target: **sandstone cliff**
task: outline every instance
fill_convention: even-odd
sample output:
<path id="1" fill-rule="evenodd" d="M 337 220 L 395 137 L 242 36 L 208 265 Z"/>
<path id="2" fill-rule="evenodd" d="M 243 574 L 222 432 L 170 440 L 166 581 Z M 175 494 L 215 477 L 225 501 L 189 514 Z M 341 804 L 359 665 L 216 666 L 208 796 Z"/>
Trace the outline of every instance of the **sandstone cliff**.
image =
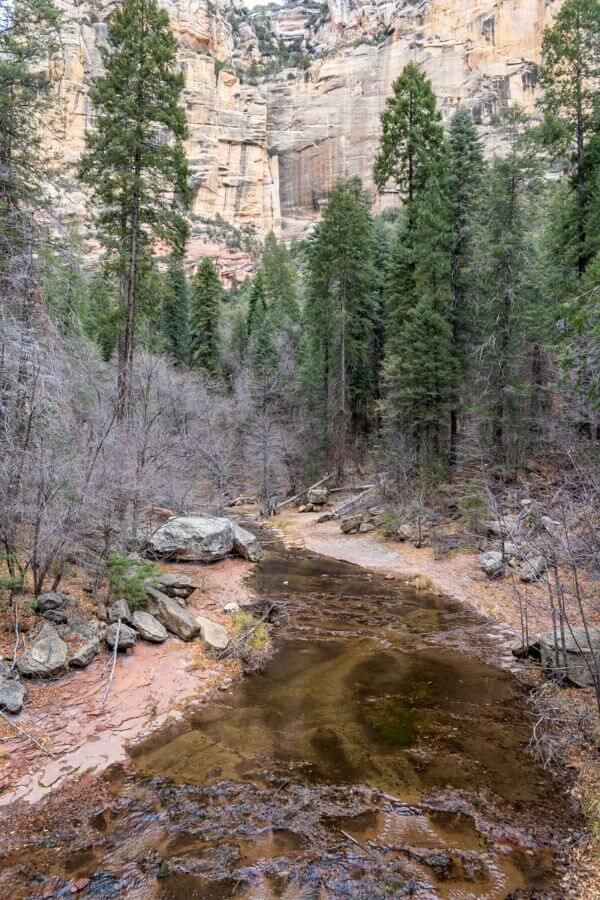
<path id="1" fill-rule="evenodd" d="M 242 274 L 251 264 L 253 242 L 271 228 L 288 239 L 302 234 L 315 219 L 335 179 L 343 174 L 359 174 L 372 189 L 371 169 L 379 134 L 379 116 L 392 83 L 408 60 L 417 60 L 431 78 L 446 120 L 460 103 L 469 106 L 490 150 L 498 140 L 495 120 L 500 107 L 515 99 L 532 110 L 535 100 L 534 64 L 539 58 L 542 33 L 561 0 L 331 0 L 321 3 L 286 0 L 283 5 L 244 10 L 239 0 L 164 0 L 180 45 L 180 61 L 185 77 L 184 101 L 190 128 L 187 144 L 194 193 L 191 262 L 208 253 L 219 256 L 225 275 Z M 67 168 L 59 203 L 65 213 L 81 220 L 85 200 L 69 173 L 82 150 L 85 129 L 94 125 L 88 95 L 89 83 L 102 70 L 99 52 L 115 0 L 61 0 L 66 20 L 60 66 L 60 115 L 52 128 L 52 138 Z M 396 199 L 389 196 L 375 199 L 380 206 Z"/>

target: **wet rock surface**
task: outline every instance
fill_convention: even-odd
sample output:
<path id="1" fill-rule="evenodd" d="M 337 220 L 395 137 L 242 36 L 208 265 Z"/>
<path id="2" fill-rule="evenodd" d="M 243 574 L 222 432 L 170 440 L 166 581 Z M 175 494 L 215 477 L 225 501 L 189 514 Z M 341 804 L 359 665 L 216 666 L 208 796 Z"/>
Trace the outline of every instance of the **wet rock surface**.
<path id="1" fill-rule="evenodd" d="M 279 628 L 279 650 L 261 675 L 245 679 L 168 730 L 156 734 L 132 751 L 136 776 L 118 775 L 95 805 L 86 797 L 74 811 L 57 800 L 44 840 L 35 832 L 28 847 L 12 856 L 0 848 L 0 895 L 9 885 L 12 897 L 67 895 L 80 879 L 91 896 L 221 897 L 226 898 L 295 897 L 343 898 L 559 896 L 560 855 L 567 850 L 572 817 L 566 787 L 538 769 L 526 751 L 531 728 L 525 710 L 523 689 L 512 675 L 463 652 L 477 647 L 484 657 L 495 640 L 488 621 L 441 597 L 380 579 L 357 567 L 324 558 L 277 554 L 260 563 L 253 582 L 258 595 L 287 609 Z"/>

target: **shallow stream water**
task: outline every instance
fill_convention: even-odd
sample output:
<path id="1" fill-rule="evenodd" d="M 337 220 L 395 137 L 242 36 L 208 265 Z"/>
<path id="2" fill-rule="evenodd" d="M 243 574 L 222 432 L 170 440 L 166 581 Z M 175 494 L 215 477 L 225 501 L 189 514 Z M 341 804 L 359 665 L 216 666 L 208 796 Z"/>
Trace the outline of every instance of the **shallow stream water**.
<path id="1" fill-rule="evenodd" d="M 493 639 L 489 625 L 458 604 L 387 581 L 360 568 L 321 557 L 287 553 L 279 547 L 260 564 L 254 577 L 256 593 L 278 605 L 277 651 L 262 674 L 248 677 L 172 729 L 157 734 L 134 751 L 135 777 L 115 786 L 117 801 L 90 818 L 94 838 L 71 841 L 68 859 L 57 858 L 49 874 L 90 878 L 84 893 L 98 897 L 227 898 L 384 898 L 409 896 L 458 898 L 559 897 L 559 872 L 567 841 L 569 806 L 562 787 L 537 768 L 526 749 L 531 730 L 522 687 L 512 674 L 484 662 L 464 649 L 481 653 Z M 36 854 L 26 869 L 30 885 Z M 49 857 L 40 849 L 39 865 Z"/>

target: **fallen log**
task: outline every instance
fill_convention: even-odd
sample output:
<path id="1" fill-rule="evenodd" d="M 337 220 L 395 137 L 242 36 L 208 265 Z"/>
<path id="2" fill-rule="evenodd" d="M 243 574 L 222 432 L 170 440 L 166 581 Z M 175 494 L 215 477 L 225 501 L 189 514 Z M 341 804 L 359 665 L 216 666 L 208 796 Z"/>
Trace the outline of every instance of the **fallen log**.
<path id="1" fill-rule="evenodd" d="M 308 487 L 304 490 L 300 492 L 292 497 L 278 504 L 277 508 L 279 510 L 288 505 L 294 502 L 299 499 L 310 491 L 319 486 L 325 482 L 333 477 L 335 473 L 330 473 L 316 483 Z"/>

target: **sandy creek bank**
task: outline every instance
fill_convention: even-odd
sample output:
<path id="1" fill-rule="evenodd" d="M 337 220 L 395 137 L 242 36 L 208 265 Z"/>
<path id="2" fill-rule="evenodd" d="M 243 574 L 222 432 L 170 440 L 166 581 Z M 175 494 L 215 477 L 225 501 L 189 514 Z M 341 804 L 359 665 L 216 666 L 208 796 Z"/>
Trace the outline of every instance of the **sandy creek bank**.
<path id="1" fill-rule="evenodd" d="M 0 897 L 60 897 L 76 892 L 95 897 L 238 898 L 561 897 L 560 874 L 579 823 L 566 786 L 539 771 L 525 751 L 530 731 L 522 686 L 511 674 L 483 661 L 505 646 L 498 628 L 460 603 L 432 594 L 418 595 L 408 587 L 352 565 L 305 551 L 276 547 L 252 575 L 251 590 L 279 605 L 277 652 L 263 674 L 244 679 L 131 748 L 132 764 L 113 766 L 103 779 L 91 774 L 67 782 L 44 801 L 28 808 L 6 811 L 6 839 L 0 850 Z"/>

